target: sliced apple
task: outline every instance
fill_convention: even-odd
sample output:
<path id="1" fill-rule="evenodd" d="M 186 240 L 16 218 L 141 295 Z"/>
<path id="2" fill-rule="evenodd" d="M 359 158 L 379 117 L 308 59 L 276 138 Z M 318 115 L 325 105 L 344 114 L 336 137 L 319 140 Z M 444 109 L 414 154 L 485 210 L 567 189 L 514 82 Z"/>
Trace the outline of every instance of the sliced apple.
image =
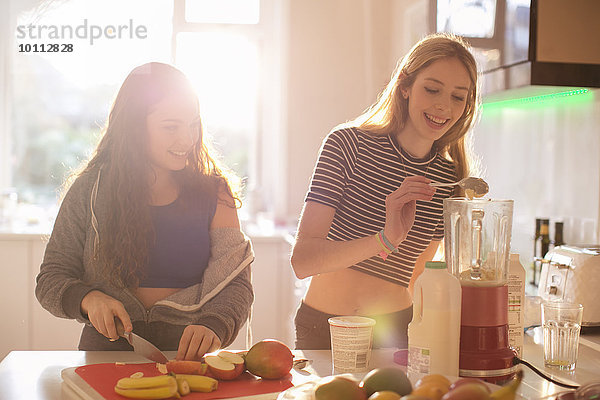
<path id="1" fill-rule="evenodd" d="M 241 364 L 239 359 L 235 359 L 238 363 L 231 362 L 227 357 L 234 358 L 234 353 L 229 353 L 232 355 L 225 355 L 225 358 L 221 357 L 220 353 L 216 355 L 208 355 L 204 358 L 210 372 L 215 378 L 222 380 L 233 380 L 242 374 L 245 370 L 245 366 L 243 358 L 239 357 L 241 360 Z"/>
<path id="2" fill-rule="evenodd" d="M 222 350 L 217 353 L 217 356 L 236 365 L 236 367 L 242 366 L 242 372 L 246 370 L 245 365 L 245 360 L 243 356 L 239 353 L 232 352 L 230 351 Z"/>
<path id="3" fill-rule="evenodd" d="M 207 370 L 207 365 L 199 361 L 191 361 L 175 360 L 171 360 L 166 363 L 166 368 L 167 372 L 171 372 L 177 374 L 203 375 L 205 375 Z"/>

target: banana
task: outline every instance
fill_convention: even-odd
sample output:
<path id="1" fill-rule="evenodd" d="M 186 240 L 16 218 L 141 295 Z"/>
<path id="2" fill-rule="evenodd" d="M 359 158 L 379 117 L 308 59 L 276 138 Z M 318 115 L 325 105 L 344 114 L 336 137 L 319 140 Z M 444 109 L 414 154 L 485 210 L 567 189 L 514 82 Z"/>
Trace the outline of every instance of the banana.
<path id="1" fill-rule="evenodd" d="M 198 375 L 176 374 L 177 379 L 184 379 L 188 383 L 190 391 L 198 392 L 202 392 L 206 393 L 211 392 L 217 390 L 218 385 L 218 381 L 212 378 L 205 376 Z"/>
<path id="2" fill-rule="evenodd" d="M 146 399 L 150 400 L 159 399 L 168 399 L 174 397 L 179 397 L 177 390 L 177 386 L 175 383 L 175 386 L 171 385 L 155 387 L 151 388 L 139 389 L 123 389 L 116 386 L 115 388 L 115 392 L 120 395 L 130 398 L 137 399 Z"/>
<path id="3" fill-rule="evenodd" d="M 178 387 L 178 391 L 180 395 L 184 396 L 190 393 L 191 392 L 189 384 L 186 379 L 179 376 L 176 376 L 177 385 Z"/>
<path id="4" fill-rule="evenodd" d="M 120 379 L 117 383 L 117 387 L 121 389 L 145 389 L 157 387 L 162 386 L 167 386 L 172 385 L 172 381 L 174 380 L 174 377 L 169 375 L 161 375 L 153 377 L 129 378 L 124 378 Z"/>
<path id="5" fill-rule="evenodd" d="M 516 396 L 516 392 L 521 382 L 523 375 L 522 369 L 516 372 L 516 377 L 510 383 L 495 391 L 490 395 L 490 400 L 515 400 Z"/>

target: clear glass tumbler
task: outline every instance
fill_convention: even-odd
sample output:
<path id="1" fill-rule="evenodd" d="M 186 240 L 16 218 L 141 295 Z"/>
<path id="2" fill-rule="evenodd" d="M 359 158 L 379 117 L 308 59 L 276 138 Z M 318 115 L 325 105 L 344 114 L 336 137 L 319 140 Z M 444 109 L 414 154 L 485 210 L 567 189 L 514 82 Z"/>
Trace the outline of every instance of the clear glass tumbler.
<path id="1" fill-rule="evenodd" d="M 583 307 L 581 304 L 562 302 L 546 302 L 542 304 L 541 312 L 543 328 L 544 356 L 544 362 L 546 367 L 554 367 L 564 370 L 574 370 L 577 358 L 579 338 L 583 313 Z"/>

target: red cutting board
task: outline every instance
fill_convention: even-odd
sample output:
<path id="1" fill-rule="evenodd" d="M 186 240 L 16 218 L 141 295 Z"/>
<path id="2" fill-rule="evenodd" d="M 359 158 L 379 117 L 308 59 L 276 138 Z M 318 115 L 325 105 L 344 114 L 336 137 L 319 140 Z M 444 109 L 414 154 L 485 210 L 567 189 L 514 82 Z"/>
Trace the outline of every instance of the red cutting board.
<path id="1" fill-rule="evenodd" d="M 82 366 L 75 369 L 75 373 L 81 377 L 84 381 L 105 399 L 110 400 L 130 400 L 125 397 L 119 395 L 114 392 L 114 387 L 120 378 L 131 376 L 135 372 L 143 372 L 147 377 L 160 375 L 155 363 L 132 364 L 118 365 L 114 363 L 102 363 Z M 290 374 L 280 380 L 264 380 L 246 372 L 235 380 L 231 381 L 219 381 L 218 389 L 210 393 L 193 392 L 183 398 L 189 400 L 227 399 L 232 398 L 281 392 L 293 386 L 291 382 L 292 377 Z"/>

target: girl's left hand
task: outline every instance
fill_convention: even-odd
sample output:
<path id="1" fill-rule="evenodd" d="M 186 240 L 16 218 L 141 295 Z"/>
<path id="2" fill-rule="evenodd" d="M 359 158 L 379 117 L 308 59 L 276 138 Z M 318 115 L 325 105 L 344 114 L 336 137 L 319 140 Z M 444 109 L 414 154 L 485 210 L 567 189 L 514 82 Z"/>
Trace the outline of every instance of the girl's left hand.
<path id="1" fill-rule="evenodd" d="M 180 340 L 176 357 L 176 360 L 198 360 L 205 354 L 216 350 L 221 347 L 221 341 L 213 331 L 206 327 L 201 325 L 189 325 L 184 330 Z"/>

